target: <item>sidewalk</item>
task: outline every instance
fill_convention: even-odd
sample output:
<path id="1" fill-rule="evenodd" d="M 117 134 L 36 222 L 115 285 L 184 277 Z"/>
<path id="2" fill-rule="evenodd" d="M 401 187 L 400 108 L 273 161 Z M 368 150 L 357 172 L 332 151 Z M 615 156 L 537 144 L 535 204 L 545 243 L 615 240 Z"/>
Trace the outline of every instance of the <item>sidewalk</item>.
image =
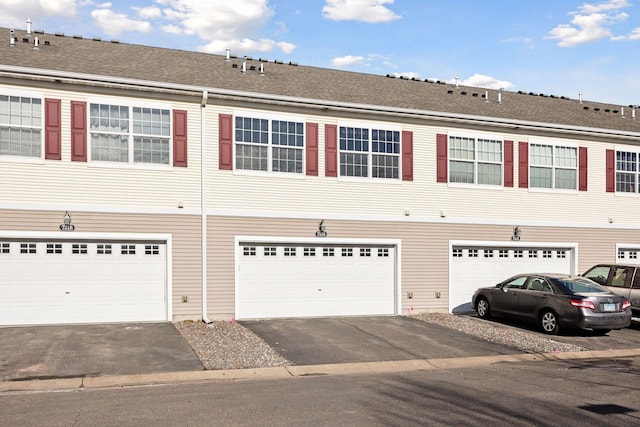
<path id="1" fill-rule="evenodd" d="M 0 393 L 56 391 L 80 391 L 90 389 L 119 388 L 138 386 L 168 384 L 183 384 L 216 381 L 220 382 L 245 380 L 278 380 L 310 376 L 386 374 L 411 371 L 438 370 L 475 368 L 500 363 L 541 362 L 553 360 L 573 360 L 640 357 L 640 348 L 630 349 L 590 351 L 557 353 L 527 354 L 409 360 L 381 362 L 350 363 L 232 370 L 165 372 L 151 374 L 129 375 L 114 375 L 108 376 L 43 380 L 9 381 L 0 382 Z"/>

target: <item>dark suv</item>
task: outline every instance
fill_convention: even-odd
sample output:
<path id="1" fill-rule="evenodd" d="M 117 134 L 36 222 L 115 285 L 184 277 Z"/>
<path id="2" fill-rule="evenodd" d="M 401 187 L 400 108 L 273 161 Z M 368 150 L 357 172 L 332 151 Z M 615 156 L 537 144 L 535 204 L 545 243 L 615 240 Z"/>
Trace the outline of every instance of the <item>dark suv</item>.
<path id="1" fill-rule="evenodd" d="M 634 316 L 640 316 L 640 265 L 606 264 L 598 264 L 586 271 L 582 276 L 586 277 L 606 287 L 617 294 L 626 297 L 631 303 L 631 308 Z"/>

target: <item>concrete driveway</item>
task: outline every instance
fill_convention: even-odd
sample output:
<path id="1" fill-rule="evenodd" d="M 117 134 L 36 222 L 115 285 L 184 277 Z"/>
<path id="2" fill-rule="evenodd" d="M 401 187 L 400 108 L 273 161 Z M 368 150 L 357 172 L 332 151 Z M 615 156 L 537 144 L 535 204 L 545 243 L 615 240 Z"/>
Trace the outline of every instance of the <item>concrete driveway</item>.
<path id="1" fill-rule="evenodd" d="M 0 381 L 86 377 L 109 375 L 127 375 L 166 372 L 204 370 L 203 366 L 187 342 L 171 323 L 84 325 L 66 325 L 0 328 Z"/>
<path id="2" fill-rule="evenodd" d="M 341 363 L 394 361 L 416 359 L 450 358 L 459 357 L 501 355 L 522 353 L 520 351 L 486 341 L 454 330 L 407 317 L 351 317 L 296 319 L 282 319 L 239 322 L 260 337 L 283 356 L 296 365 L 309 365 Z"/>

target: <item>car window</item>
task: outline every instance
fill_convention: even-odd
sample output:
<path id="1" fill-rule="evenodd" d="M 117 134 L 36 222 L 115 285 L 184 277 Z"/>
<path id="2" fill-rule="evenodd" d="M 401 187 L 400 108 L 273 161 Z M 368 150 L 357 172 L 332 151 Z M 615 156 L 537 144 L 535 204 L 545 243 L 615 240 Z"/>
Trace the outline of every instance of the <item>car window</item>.
<path id="1" fill-rule="evenodd" d="M 521 276 L 510 280 L 510 281 L 504 283 L 503 288 L 512 289 L 522 289 L 527 279 L 527 276 Z"/>
<path id="2" fill-rule="evenodd" d="M 583 276 L 588 278 L 592 280 L 601 285 L 606 285 L 610 270 L 610 267 L 606 266 L 597 266 L 586 272 Z"/>
<path id="3" fill-rule="evenodd" d="M 580 293 L 612 293 L 608 289 L 592 281 L 587 279 L 577 278 L 570 279 L 558 279 L 557 281 L 560 285 L 568 290 L 573 293 L 579 294 Z"/>
<path id="4" fill-rule="evenodd" d="M 631 273 L 632 275 L 631 269 L 624 267 L 614 267 L 612 276 L 610 286 L 623 288 L 630 287 Z"/>
<path id="5" fill-rule="evenodd" d="M 552 292 L 552 290 L 551 286 L 547 283 L 545 279 L 537 277 L 533 277 L 529 282 L 526 289 L 539 292 Z"/>

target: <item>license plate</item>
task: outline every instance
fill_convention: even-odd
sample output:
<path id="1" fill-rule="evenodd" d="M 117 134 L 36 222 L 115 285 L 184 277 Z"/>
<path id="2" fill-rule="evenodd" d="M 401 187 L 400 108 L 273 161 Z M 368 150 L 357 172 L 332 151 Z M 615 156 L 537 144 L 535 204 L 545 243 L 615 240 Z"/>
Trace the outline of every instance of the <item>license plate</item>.
<path id="1" fill-rule="evenodd" d="M 612 303 L 604 303 L 603 306 L 603 311 L 607 312 L 611 312 L 616 311 L 616 304 Z"/>

